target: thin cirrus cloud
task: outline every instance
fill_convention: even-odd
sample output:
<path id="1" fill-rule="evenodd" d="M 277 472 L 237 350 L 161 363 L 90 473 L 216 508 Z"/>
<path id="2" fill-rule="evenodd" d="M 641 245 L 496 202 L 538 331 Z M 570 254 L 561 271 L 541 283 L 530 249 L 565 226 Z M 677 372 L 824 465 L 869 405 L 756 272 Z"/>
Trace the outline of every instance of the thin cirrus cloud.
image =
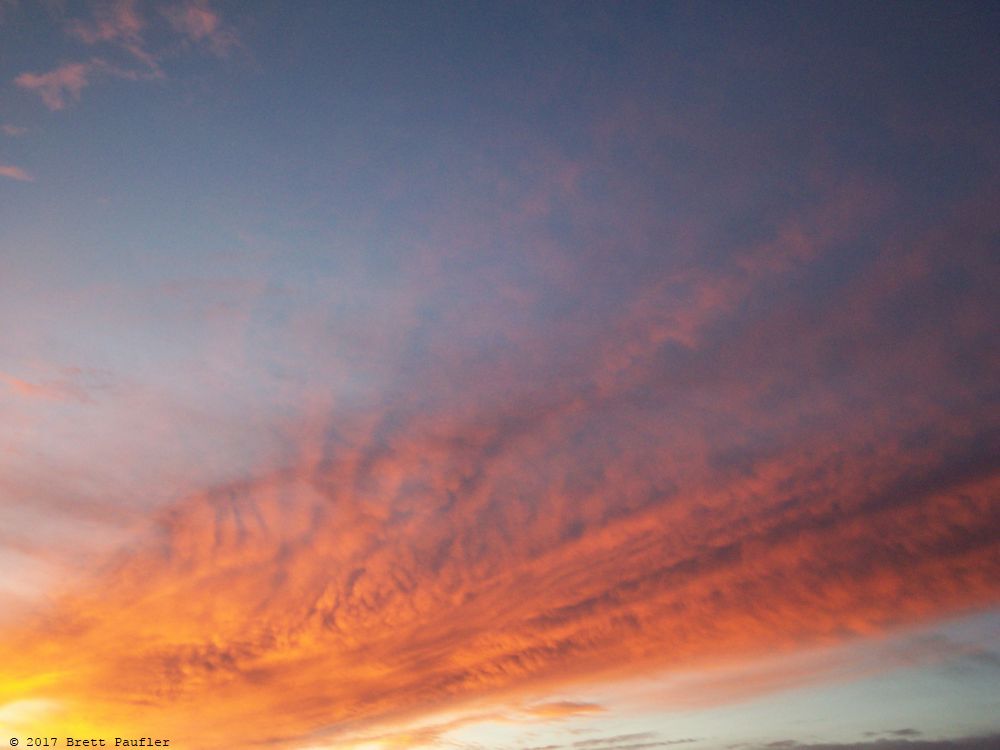
<path id="1" fill-rule="evenodd" d="M 114 44 L 148 67 L 154 77 L 162 76 L 157 58 L 146 49 L 143 35 L 146 25 L 138 10 L 135 0 L 113 0 L 115 1 L 94 6 L 93 20 L 74 19 L 66 25 L 67 33 L 89 45 L 102 44 Z"/>
<path id="2" fill-rule="evenodd" d="M 651 750 L 689 744 L 696 741 L 694 738 L 664 739 L 654 732 L 643 732 L 617 735 L 608 737 L 580 740 L 565 746 L 566 750 Z M 554 746 L 553 750 L 555 750 L 561 746 Z"/>
<path id="3" fill-rule="evenodd" d="M 807 743 L 794 740 L 780 740 L 763 743 L 751 743 L 729 744 L 728 747 L 746 750 L 990 750 L 1000 742 L 1000 735 L 971 736 L 942 739 L 912 739 L 920 733 L 910 734 L 904 730 L 902 734 L 898 731 L 885 732 L 883 737 L 860 742 L 842 743 Z M 638 733 L 566 743 L 551 744 L 529 748 L 525 750 L 654 750 L 686 745 L 698 741 L 690 738 L 674 739 L 663 739 L 654 733 Z"/>
<path id="4" fill-rule="evenodd" d="M 542 718 L 560 718 L 594 714 L 603 712 L 604 708 L 598 704 L 572 701 L 558 701 L 554 702 L 537 704 L 525 709 L 528 714 Z"/>
<path id="5" fill-rule="evenodd" d="M 0 176 L 17 181 L 28 182 L 34 181 L 34 177 L 30 173 L 19 167 L 11 165 L 4 165 L 0 164 Z"/>
<path id="6" fill-rule="evenodd" d="M 142 32 L 146 25 L 138 12 L 135 0 L 117 0 L 94 6 L 94 18 L 90 20 L 73 19 L 66 25 L 67 32 L 88 44 L 103 42 L 140 42 Z"/>
<path id="7" fill-rule="evenodd" d="M 40 382 L 22 379 L 6 373 L 0 372 L 0 381 L 15 393 L 26 398 L 34 398 L 57 401 L 70 401 L 87 402 L 91 400 L 86 388 L 78 382 L 76 378 L 68 377 Z"/>
<path id="8" fill-rule="evenodd" d="M 895 732 L 886 732 L 889 736 L 869 741 L 849 743 L 808 743 L 790 740 L 748 746 L 756 750 L 989 750 L 1000 744 L 1000 735 L 996 734 L 942 739 L 911 739 L 912 735 Z"/>
<path id="9" fill-rule="evenodd" d="M 211 8 L 208 0 L 190 0 L 189 2 L 164 7 L 162 13 L 176 31 L 191 41 L 206 45 L 216 56 L 225 57 L 237 43 L 237 38 L 232 30 L 225 27 L 219 14 Z"/>
<path id="10" fill-rule="evenodd" d="M 82 91 L 97 77 L 103 75 L 130 80 L 154 80 L 165 76 L 162 65 L 167 52 L 151 50 L 146 38 L 149 25 L 135 0 L 115 0 L 94 5 L 91 18 L 69 20 L 64 25 L 65 33 L 88 46 L 123 51 L 127 54 L 126 62 L 114 62 L 102 57 L 94 57 L 87 61 L 70 62 L 44 73 L 24 72 L 15 78 L 15 84 L 23 89 L 37 93 L 50 110 L 57 111 L 80 99 Z M 208 48 L 217 56 L 223 57 L 237 45 L 237 38 L 207 2 L 188 2 L 183 4 L 162 6 L 160 13 L 172 29 L 183 38 Z M 135 68 L 135 62 L 141 63 L 141 67 Z"/>
<path id="11" fill-rule="evenodd" d="M 129 80 L 148 78 L 150 74 L 140 72 L 112 64 L 100 58 L 93 58 L 86 62 L 68 63 L 46 73 L 25 72 L 16 77 L 14 81 L 18 87 L 38 94 L 47 108 L 53 111 L 59 111 L 80 100 L 82 91 L 92 84 L 93 80 L 102 76 L 107 76 Z"/>
<path id="12" fill-rule="evenodd" d="M 15 78 L 15 84 L 21 88 L 38 94 L 48 109 L 55 111 L 65 108 L 69 103 L 79 100 L 82 90 L 88 86 L 97 66 L 96 62 L 76 62 L 63 65 L 46 73 L 25 72 Z"/>

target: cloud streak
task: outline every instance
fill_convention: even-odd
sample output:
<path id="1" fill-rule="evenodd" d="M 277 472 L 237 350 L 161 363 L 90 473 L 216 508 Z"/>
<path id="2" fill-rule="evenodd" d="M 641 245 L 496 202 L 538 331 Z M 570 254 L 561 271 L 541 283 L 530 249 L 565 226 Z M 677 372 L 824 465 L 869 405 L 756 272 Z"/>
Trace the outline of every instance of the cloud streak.
<path id="1" fill-rule="evenodd" d="M 0 176 L 17 181 L 28 182 L 34 181 L 34 177 L 30 173 L 19 167 L 11 165 L 4 165 L 0 164 Z"/>
<path id="2" fill-rule="evenodd" d="M 791 741 L 755 746 L 754 750 L 764 750 L 768 747 L 779 747 L 791 750 L 986 750 L 995 746 L 1000 739 L 1000 735 L 987 735 L 923 740 L 901 739 L 883 739 L 852 743 L 809 743 L 790 740 Z"/>

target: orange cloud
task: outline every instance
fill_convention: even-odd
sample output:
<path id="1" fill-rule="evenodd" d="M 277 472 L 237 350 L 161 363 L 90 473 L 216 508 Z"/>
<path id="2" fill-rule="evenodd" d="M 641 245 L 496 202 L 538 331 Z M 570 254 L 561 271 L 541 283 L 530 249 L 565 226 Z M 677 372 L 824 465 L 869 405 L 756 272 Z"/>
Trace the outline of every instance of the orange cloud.
<path id="1" fill-rule="evenodd" d="M 809 446 L 759 467 L 755 474 L 714 485 L 690 476 L 672 489 L 653 489 L 677 468 L 630 477 L 610 454 L 600 502 L 573 484 L 557 454 L 548 458 L 550 489 L 530 492 L 521 471 L 547 453 L 554 433 L 542 428 L 531 434 L 511 432 L 508 415 L 492 422 L 484 415 L 460 430 L 419 422 L 315 466 L 305 466 L 198 495 L 172 509 L 92 585 L 66 597 L 55 612 L 2 639 L 4 663 L 18 681 L 37 677 L 40 663 L 54 676 L 27 697 L 64 702 L 111 727 L 141 723 L 207 748 L 264 732 L 256 717 L 267 716 L 268 740 L 289 748 L 323 727 L 333 741 L 349 727 L 403 719 L 431 706 L 575 680 L 735 658 L 768 649 L 834 641 L 997 600 L 998 565 L 995 547 L 997 477 L 977 458 L 959 473 L 920 468 L 922 461 L 891 453 L 897 470 L 881 478 L 870 466 L 834 476 Z M 628 509 L 635 492 L 648 498 Z M 581 710 L 565 703 L 552 710 Z"/>
<path id="2" fill-rule="evenodd" d="M 34 177 L 24 170 L 22 168 L 10 165 L 0 165 L 0 176 L 6 177 L 14 180 L 30 182 L 34 181 Z"/>
<path id="3" fill-rule="evenodd" d="M 0 372 L 0 379 L 14 392 L 23 397 L 59 401 L 73 401 L 86 402 L 90 401 L 90 397 L 83 386 L 75 382 L 72 377 L 68 377 L 42 382 L 29 381 L 4 373 Z"/>
<path id="4" fill-rule="evenodd" d="M 847 185 L 814 209 L 777 224 L 771 238 L 740 248 L 726 264 L 691 267 L 630 281 L 628 303 L 596 321 L 585 303 L 542 332 L 505 323 L 506 291 L 495 304 L 465 305 L 456 292 L 440 315 L 441 335 L 409 320 L 409 306 L 393 319 L 401 328 L 361 343 L 393 350 L 420 346 L 419 357 L 392 359 L 401 374 L 375 398 L 342 404 L 317 397 L 281 466 L 265 463 L 243 479 L 203 488 L 169 505 L 110 562 L 34 619 L 0 630 L 1 700 L 37 701 L 53 708 L 45 726 L 70 726 L 77 716 L 98 727 L 161 733 L 200 749 L 260 743 L 290 748 L 319 743 L 350 747 L 362 737 L 409 744 L 440 735 L 449 722 L 410 731 L 417 718 L 452 707 L 506 702 L 539 719 L 592 710 L 588 705 L 527 699 L 547 691 L 667 669 L 728 668 L 768 651 L 786 655 L 1000 602 L 996 435 L 980 406 L 993 381 L 987 367 L 956 366 L 956 352 L 978 346 L 985 324 L 968 313 L 991 297 L 982 269 L 992 247 L 960 211 L 945 220 L 972 232 L 960 259 L 935 253 L 937 233 L 884 247 L 863 278 L 828 300 L 774 298 L 773 290 L 810 272 L 864 232 L 873 202 L 866 191 Z M 738 690 L 702 683 L 704 694 L 721 701 L 831 674 L 828 663 L 749 672 Z M 928 317 L 924 327 L 894 328 L 893 304 L 916 306 Z M 969 276 L 952 291 L 927 284 L 942 263 Z M 434 285 L 436 256 L 427 256 L 418 279 Z M 500 283 L 486 273 L 474 292 Z M 478 335 L 489 339 L 490 352 L 477 351 Z"/>

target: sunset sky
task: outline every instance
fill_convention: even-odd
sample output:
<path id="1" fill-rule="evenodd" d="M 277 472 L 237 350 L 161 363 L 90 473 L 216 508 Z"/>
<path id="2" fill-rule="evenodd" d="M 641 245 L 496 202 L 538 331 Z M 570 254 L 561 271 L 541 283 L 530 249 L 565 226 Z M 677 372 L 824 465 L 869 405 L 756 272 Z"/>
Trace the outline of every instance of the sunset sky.
<path id="1" fill-rule="evenodd" d="M 0 745 L 41 737 L 169 739 L 176 750 L 659 750 L 992 750 L 1000 741 L 1000 3 L 282 2 L 195 0 L 0 0 Z"/>

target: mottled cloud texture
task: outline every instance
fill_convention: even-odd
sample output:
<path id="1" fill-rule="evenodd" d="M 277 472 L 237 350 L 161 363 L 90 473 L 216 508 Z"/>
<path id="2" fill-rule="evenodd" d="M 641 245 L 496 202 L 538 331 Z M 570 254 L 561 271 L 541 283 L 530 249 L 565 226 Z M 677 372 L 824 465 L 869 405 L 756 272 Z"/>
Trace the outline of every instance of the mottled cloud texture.
<path id="1" fill-rule="evenodd" d="M 879 199 L 851 186 L 830 190 L 818 203 L 779 219 L 762 240 L 735 246 L 724 265 L 685 265 L 630 280 L 626 303 L 595 320 L 587 298 L 548 330 L 489 322 L 492 304 L 454 299 L 437 320 L 448 336 L 426 331 L 422 359 L 402 368 L 394 397 L 317 417 L 297 438 L 301 460 L 195 493 L 164 510 L 128 550 L 39 620 L 2 634 L 3 661 L 16 680 L 36 680 L 38 697 L 82 705 L 93 722 L 122 725 L 142 706 L 143 725 L 182 738 L 195 726 L 200 747 L 220 747 L 263 730 L 256 717 L 266 714 L 269 739 L 290 747 L 316 731 L 383 722 L 453 702 L 550 686 L 837 641 L 995 602 L 998 596 L 996 434 L 979 407 L 990 370 L 969 365 L 962 352 L 988 334 L 988 321 L 975 314 L 989 294 L 989 230 L 964 205 L 926 231 L 885 241 L 860 273 L 824 299 L 798 298 L 787 282 L 820 273 L 839 249 L 870 231 Z M 499 346 L 478 353 L 460 331 L 473 315 L 477 330 L 495 327 Z M 962 253 L 941 252 L 956 237 Z M 41 659 L 52 676 L 36 674 Z"/>
<path id="2" fill-rule="evenodd" d="M 74 215 L 55 250 L 18 237 L 0 304 L 22 323 L 3 338 L 3 511 L 15 520 L 2 543 L 21 556 L 72 572 L 68 585 L 50 585 L 0 626 L 0 707 L 17 730 L 171 737 L 178 748 L 431 747 L 471 721 L 559 722 L 605 715 L 585 688 L 659 674 L 706 673 L 691 697 L 663 690 L 661 708 L 700 708 L 844 676 L 827 660 L 793 662 L 798 653 L 862 641 L 1000 605 L 1000 421 L 996 403 L 1000 152 L 977 95 L 948 100 L 969 66 L 898 67 L 882 42 L 841 44 L 823 17 L 775 31 L 743 17 L 749 39 L 729 38 L 729 23 L 664 43 L 673 20 L 652 25 L 618 5 L 577 22 L 557 6 L 537 20 L 574 52 L 547 57 L 548 36 L 523 38 L 524 18 L 505 19 L 520 47 L 475 25 L 426 60 L 401 46 L 414 27 L 437 40 L 439 26 L 373 21 L 377 51 L 333 72 L 289 93 L 311 56 L 276 62 L 285 72 L 256 106 L 274 134 L 246 124 L 251 91 L 185 100 L 177 131 L 158 125 L 168 106 L 135 117 L 158 126 L 114 148 L 130 149 L 120 188 L 106 218 Z M 72 31 L 81 44 L 131 44 L 145 33 L 136 3 L 119 2 Z M 55 110 L 75 101 L 98 68 L 80 62 L 16 79 Z M 204 3 L 188 3 L 157 15 L 190 42 L 213 46 L 222 26 Z M 580 736 L 574 748 L 686 747 L 689 738 L 612 730 L 605 740 Z M 986 749 L 987 739 L 945 744 L 896 736 L 864 744 L 874 750 Z M 747 666 L 762 658 L 791 660 L 786 672 Z M 38 542 L 39 506 L 59 544 Z M 895 50 L 927 66 L 923 46 Z M 744 678 L 713 685 L 710 669 Z M 605 20 L 620 10 L 627 16 L 605 36 Z"/>

